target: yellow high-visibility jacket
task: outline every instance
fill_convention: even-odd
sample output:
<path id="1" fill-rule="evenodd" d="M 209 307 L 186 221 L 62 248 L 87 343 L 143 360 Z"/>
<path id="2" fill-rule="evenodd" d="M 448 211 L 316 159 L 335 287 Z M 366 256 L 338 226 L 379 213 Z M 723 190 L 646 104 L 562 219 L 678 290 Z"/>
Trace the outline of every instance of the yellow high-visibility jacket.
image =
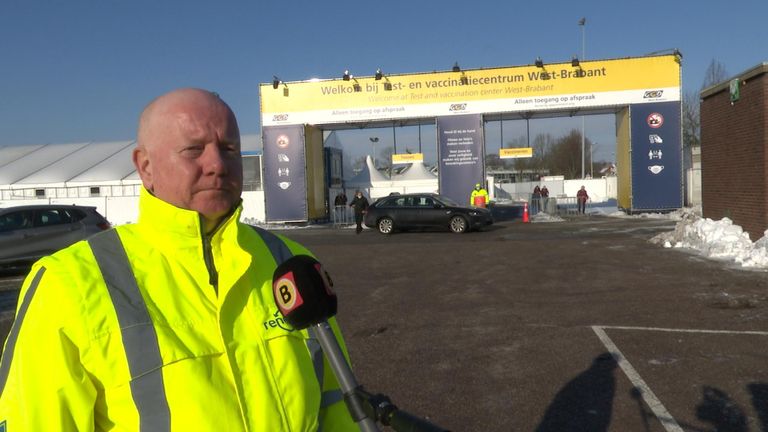
<path id="1" fill-rule="evenodd" d="M 475 197 L 479 196 L 483 198 L 485 202 L 485 204 L 488 204 L 488 201 L 489 195 L 486 189 L 482 188 L 480 190 L 474 189 L 472 190 L 470 198 L 470 205 L 475 205 Z"/>
<path id="2" fill-rule="evenodd" d="M 270 432 L 358 431 L 345 405 L 334 376 L 317 342 L 307 331 L 296 331 L 284 322 L 273 300 L 271 285 L 276 263 L 293 254 L 308 254 L 307 250 L 292 241 L 238 222 L 241 208 L 234 212 L 211 236 L 203 236 L 199 214 L 172 206 L 142 190 L 139 222 L 104 232 L 38 261 L 23 285 L 13 326 L 6 342 L 0 367 L 0 430 L 34 432 L 77 431 L 139 431 L 146 432 L 185 431 Z M 335 321 L 330 323 L 343 347 Z"/>

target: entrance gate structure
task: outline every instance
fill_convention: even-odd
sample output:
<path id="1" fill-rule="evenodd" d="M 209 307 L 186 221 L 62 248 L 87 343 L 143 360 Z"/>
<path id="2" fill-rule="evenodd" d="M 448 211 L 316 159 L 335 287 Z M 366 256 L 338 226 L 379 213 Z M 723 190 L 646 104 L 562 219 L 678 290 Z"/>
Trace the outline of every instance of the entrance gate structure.
<path id="1" fill-rule="evenodd" d="M 367 76 L 290 82 L 276 81 L 260 85 L 260 107 L 263 142 L 264 185 L 267 221 L 304 221 L 327 217 L 325 173 L 323 158 L 323 130 L 434 123 L 437 131 L 439 192 L 459 202 L 467 202 L 471 187 L 485 179 L 485 145 L 482 126 L 484 117 L 506 120 L 614 113 L 616 118 L 618 206 L 628 212 L 653 212 L 679 209 L 683 204 L 681 102 L 681 57 L 677 53 L 668 55 L 493 68 L 423 73 Z M 531 154 L 531 149 L 501 149 L 511 154 Z"/>

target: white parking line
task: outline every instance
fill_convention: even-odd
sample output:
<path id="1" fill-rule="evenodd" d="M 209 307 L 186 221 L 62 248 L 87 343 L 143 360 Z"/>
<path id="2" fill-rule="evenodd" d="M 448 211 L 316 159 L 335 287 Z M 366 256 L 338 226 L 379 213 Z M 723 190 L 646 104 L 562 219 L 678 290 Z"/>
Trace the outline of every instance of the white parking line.
<path id="1" fill-rule="evenodd" d="M 680 426 L 640 376 L 638 373 L 600 326 L 592 326 L 592 329 L 617 362 L 618 364 L 632 383 L 640 392 L 644 401 L 661 423 L 667 432 L 684 432 Z"/>
<path id="2" fill-rule="evenodd" d="M 691 329 L 678 329 L 668 328 L 646 327 L 618 326 L 591 326 L 594 328 L 623 330 L 637 330 L 652 331 L 669 332 L 690 333 L 713 334 L 734 334 L 753 335 L 768 336 L 768 332 L 764 331 L 743 331 L 721 330 Z"/>

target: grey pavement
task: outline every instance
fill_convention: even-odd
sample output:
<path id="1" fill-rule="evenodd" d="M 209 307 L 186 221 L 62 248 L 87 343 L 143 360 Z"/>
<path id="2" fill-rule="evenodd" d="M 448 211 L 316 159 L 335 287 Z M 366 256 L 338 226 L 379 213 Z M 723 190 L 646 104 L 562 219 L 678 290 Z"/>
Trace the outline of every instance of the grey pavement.
<path id="1" fill-rule="evenodd" d="M 298 229 L 277 231 L 304 244 L 314 252 L 332 276 L 339 299 L 338 320 L 344 332 L 357 378 L 369 391 L 387 393 L 399 407 L 455 431 L 725 431 L 744 432 L 768 430 L 768 280 L 766 272 L 743 270 L 677 249 L 664 249 L 647 241 L 657 233 L 673 229 L 674 221 L 648 219 L 620 219 L 592 216 L 551 223 L 502 222 L 484 231 L 458 235 L 445 232 L 413 232 L 384 236 L 367 229 L 360 236 L 347 229 Z"/>

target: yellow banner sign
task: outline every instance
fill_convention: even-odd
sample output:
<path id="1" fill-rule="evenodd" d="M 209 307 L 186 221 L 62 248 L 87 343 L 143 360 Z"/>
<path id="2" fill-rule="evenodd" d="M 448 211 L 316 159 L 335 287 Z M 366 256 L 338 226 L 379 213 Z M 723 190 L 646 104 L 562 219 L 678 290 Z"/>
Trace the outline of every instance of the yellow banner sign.
<path id="1" fill-rule="evenodd" d="M 417 162 L 423 162 L 424 158 L 422 153 L 410 153 L 406 154 L 392 154 L 392 164 L 401 164 Z"/>
<path id="2" fill-rule="evenodd" d="M 379 81 L 373 77 L 352 77 L 348 80 L 336 79 L 281 83 L 274 89 L 272 83 L 260 85 L 262 126 L 300 123 L 317 124 L 430 116 L 495 112 L 507 112 L 625 105 L 632 103 L 659 102 L 680 100 L 680 64 L 677 55 L 605 60 L 583 61 L 577 66 L 567 63 L 545 64 L 541 68 L 532 65 L 511 67 L 383 76 Z"/>
<path id="3" fill-rule="evenodd" d="M 500 149 L 499 154 L 500 159 L 512 158 L 529 158 L 533 156 L 533 149 L 529 147 L 525 148 L 504 148 Z"/>

